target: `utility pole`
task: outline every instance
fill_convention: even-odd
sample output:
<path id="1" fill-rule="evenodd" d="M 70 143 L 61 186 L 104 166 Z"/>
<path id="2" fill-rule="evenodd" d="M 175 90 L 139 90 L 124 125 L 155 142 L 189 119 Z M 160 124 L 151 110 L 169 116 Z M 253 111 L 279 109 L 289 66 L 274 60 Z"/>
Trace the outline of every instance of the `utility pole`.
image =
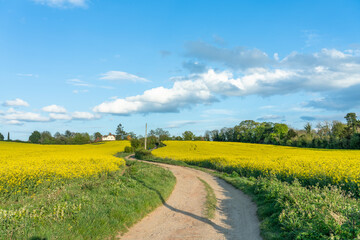
<path id="1" fill-rule="evenodd" d="M 147 124 L 146 122 L 145 131 L 145 144 L 144 145 L 146 151 L 147 148 Z"/>

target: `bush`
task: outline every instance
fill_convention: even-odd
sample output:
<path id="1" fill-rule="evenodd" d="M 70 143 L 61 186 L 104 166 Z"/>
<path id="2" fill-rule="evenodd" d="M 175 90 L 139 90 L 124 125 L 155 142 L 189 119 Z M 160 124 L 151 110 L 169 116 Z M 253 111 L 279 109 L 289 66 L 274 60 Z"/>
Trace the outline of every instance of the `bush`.
<path id="1" fill-rule="evenodd" d="M 129 146 L 125 146 L 124 151 L 126 153 L 133 153 L 134 152 L 134 148 Z"/>
<path id="2" fill-rule="evenodd" d="M 135 158 L 140 159 L 147 159 L 153 157 L 153 156 L 151 152 L 151 151 L 143 149 L 139 149 L 135 150 Z"/>

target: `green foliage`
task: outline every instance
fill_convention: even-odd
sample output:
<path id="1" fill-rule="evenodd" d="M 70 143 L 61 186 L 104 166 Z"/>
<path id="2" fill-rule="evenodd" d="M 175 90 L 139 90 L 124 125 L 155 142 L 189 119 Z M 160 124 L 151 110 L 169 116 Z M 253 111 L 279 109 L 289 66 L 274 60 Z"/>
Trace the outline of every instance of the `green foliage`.
<path id="1" fill-rule="evenodd" d="M 216 196 L 213 189 L 207 182 L 200 178 L 197 178 L 204 184 L 207 195 L 206 194 L 205 212 L 205 216 L 209 219 L 213 219 L 215 215 L 217 201 Z"/>
<path id="2" fill-rule="evenodd" d="M 144 148 L 138 148 L 140 149 L 136 149 L 135 152 L 135 158 L 145 160 L 152 157 L 153 156 L 151 152 L 151 151 L 143 149 Z"/>
<path id="3" fill-rule="evenodd" d="M 149 164 L 127 160 L 127 167 L 111 173 L 102 173 L 89 178 L 61 180 L 52 182 L 44 182 L 37 188 L 36 192 L 15 194 L 10 196 L 0 196 L 0 239 L 59 239 L 114 239 L 119 232 L 124 233 L 127 229 L 165 201 L 171 193 L 176 180 L 170 171 Z"/>
<path id="4" fill-rule="evenodd" d="M 116 140 L 122 140 L 126 139 L 127 134 L 122 125 L 123 124 L 119 124 L 116 129 L 115 136 L 116 134 Z"/>
<path id="5" fill-rule="evenodd" d="M 130 146 L 126 146 L 124 149 L 124 152 L 127 153 L 132 153 L 136 150 L 134 148 Z"/>
<path id="6" fill-rule="evenodd" d="M 0 141 L 4 141 L 4 137 L 0 132 Z"/>
<path id="7" fill-rule="evenodd" d="M 30 135 L 29 140 L 31 143 L 52 144 L 87 144 L 91 142 L 90 134 L 86 133 L 78 133 L 70 132 L 68 129 L 63 135 L 58 132 L 53 135 L 55 136 L 52 136 L 50 132 L 46 131 L 45 131 L 41 133 L 39 131 L 35 131 Z"/>
<path id="8" fill-rule="evenodd" d="M 259 123 L 252 120 L 246 120 L 231 128 L 223 128 L 219 130 L 206 131 L 202 140 L 211 141 L 224 141 L 235 142 L 258 143 L 272 144 L 281 145 L 301 147 L 316 148 L 347 149 L 360 149 L 360 142 L 359 138 L 360 126 L 360 120 L 357 120 L 357 117 L 355 113 L 348 113 L 345 117 L 347 121 L 347 125 L 338 121 L 318 123 L 316 128 L 314 130 L 309 122 L 304 126 L 304 130 L 295 130 L 290 128 L 285 124 L 266 122 Z M 187 137 L 188 140 L 194 140 L 194 137 Z"/>
<path id="9" fill-rule="evenodd" d="M 155 136 L 149 136 L 147 139 L 147 149 L 152 149 L 164 146 L 164 144 Z M 141 138 L 137 139 L 131 139 L 131 145 L 134 149 L 143 148 L 144 148 L 145 140 L 144 138 Z"/>
<path id="10" fill-rule="evenodd" d="M 38 131 L 35 131 L 30 135 L 29 140 L 31 143 L 40 143 L 41 135 L 42 134 Z"/>
<path id="11" fill-rule="evenodd" d="M 190 131 L 186 131 L 181 135 L 183 136 L 183 140 L 188 141 L 194 140 L 195 136 L 195 134 Z"/>

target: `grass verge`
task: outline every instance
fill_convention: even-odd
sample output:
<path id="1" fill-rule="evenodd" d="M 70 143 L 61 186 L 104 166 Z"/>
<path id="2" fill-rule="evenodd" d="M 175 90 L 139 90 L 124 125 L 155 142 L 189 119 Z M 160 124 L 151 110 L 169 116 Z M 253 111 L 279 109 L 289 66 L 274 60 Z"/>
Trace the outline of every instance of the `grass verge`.
<path id="1" fill-rule="evenodd" d="M 317 186 L 304 187 L 296 179 L 290 183 L 281 181 L 275 177 L 257 177 L 259 178 L 241 176 L 236 172 L 229 173 L 211 170 L 191 165 L 185 162 L 148 156 L 144 160 L 164 163 L 188 167 L 204 171 L 214 175 L 223 179 L 250 196 L 257 205 L 258 209 L 257 213 L 261 222 L 261 234 L 264 239 L 269 240 L 281 239 L 286 240 L 292 240 L 331 239 L 335 240 L 350 239 L 360 239 L 360 201 L 338 187 L 334 186 L 321 187 Z"/>
<path id="2" fill-rule="evenodd" d="M 161 204 L 169 197 L 175 185 L 176 180 L 171 172 L 162 168 L 149 164 L 133 161 L 126 161 L 126 166 L 114 172 L 104 173 L 85 179 L 60 180 L 56 182 L 42 184 L 32 195 L 20 193 L 9 197 L 0 196 L 0 239 L 113 239 L 119 233 L 125 233 L 127 229 Z"/>
<path id="3" fill-rule="evenodd" d="M 205 212 L 204 210 L 206 218 L 210 219 L 214 218 L 215 214 L 216 207 L 217 201 L 216 196 L 213 189 L 212 188 L 207 182 L 202 179 L 198 177 L 199 180 L 204 184 L 207 195 L 206 194 Z"/>

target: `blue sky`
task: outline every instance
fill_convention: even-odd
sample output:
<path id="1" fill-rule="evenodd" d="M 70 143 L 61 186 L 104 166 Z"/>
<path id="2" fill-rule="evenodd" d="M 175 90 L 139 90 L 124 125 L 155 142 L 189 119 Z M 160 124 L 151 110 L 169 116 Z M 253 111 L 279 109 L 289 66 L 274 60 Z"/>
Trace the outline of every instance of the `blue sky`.
<path id="1" fill-rule="evenodd" d="M 205 130 L 233 126 L 243 120 L 250 119 L 261 121 L 284 122 L 296 128 L 302 128 L 308 120 L 315 124 L 320 121 L 331 120 L 342 120 L 346 112 L 360 112 L 360 1 L 350 1 L 196 1 L 78 0 L 0 0 L 0 130 L 4 135 L 9 131 L 13 139 L 26 140 L 33 130 L 63 132 L 68 129 L 72 131 L 93 133 L 99 131 L 104 134 L 114 132 L 118 123 L 122 123 L 127 131 L 143 134 L 145 122 L 153 129 L 161 127 L 176 135 L 188 129 L 202 135 Z"/>

